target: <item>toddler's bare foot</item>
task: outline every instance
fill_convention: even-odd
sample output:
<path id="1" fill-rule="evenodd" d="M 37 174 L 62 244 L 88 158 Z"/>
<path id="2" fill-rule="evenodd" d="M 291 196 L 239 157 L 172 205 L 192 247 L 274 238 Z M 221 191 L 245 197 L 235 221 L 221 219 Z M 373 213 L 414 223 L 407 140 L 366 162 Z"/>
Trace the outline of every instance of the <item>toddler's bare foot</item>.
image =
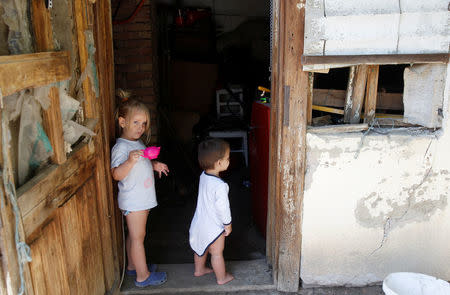
<path id="1" fill-rule="evenodd" d="M 220 286 L 221 285 L 225 284 L 233 280 L 234 278 L 234 276 L 228 273 L 226 273 L 225 276 L 225 278 L 221 280 L 217 280 L 217 282 Z"/>
<path id="2" fill-rule="evenodd" d="M 199 271 L 194 272 L 194 276 L 197 277 L 204 276 L 202 275 L 208 274 L 213 272 L 213 269 L 206 267 L 205 268 Z"/>

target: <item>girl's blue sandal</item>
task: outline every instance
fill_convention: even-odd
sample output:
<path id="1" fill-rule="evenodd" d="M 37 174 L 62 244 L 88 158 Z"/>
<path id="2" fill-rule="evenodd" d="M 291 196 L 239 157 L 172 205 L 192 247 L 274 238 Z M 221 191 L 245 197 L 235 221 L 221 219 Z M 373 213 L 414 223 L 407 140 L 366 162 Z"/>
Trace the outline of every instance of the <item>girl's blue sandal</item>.
<path id="1" fill-rule="evenodd" d="M 166 282 L 167 280 L 167 276 L 166 272 L 151 272 L 150 276 L 144 281 L 140 282 L 139 282 L 135 280 L 135 285 L 136 287 L 140 287 L 155 286 L 160 285 Z"/>
<path id="2" fill-rule="evenodd" d="M 155 272 L 157 269 L 157 265 L 155 264 L 150 264 L 152 263 L 148 264 L 147 263 L 148 270 L 151 272 Z M 131 276 L 135 276 L 137 275 L 136 270 L 128 270 L 127 268 L 126 273 L 126 275 Z"/>

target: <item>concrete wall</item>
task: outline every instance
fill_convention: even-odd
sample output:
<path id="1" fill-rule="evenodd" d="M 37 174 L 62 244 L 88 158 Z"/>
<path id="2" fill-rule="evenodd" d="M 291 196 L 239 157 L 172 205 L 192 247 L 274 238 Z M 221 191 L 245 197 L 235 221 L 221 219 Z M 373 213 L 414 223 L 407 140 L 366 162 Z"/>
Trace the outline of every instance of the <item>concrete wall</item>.
<path id="1" fill-rule="evenodd" d="M 405 69 L 404 74 L 404 93 L 403 97 L 404 107 L 404 121 L 409 123 L 416 124 L 431 128 L 441 127 L 442 119 L 441 115 L 446 74 L 446 64 L 425 64 L 423 65 L 414 65 Z"/>
<path id="2" fill-rule="evenodd" d="M 442 128 L 436 132 L 411 129 L 376 129 L 365 136 L 361 133 L 307 135 L 307 166 L 303 209 L 301 278 L 305 285 L 365 285 L 380 282 L 391 272 L 404 271 L 425 273 L 450 281 L 450 269 L 448 265 L 450 258 L 450 212 L 449 197 L 450 175 L 450 121 L 449 117 L 450 67 L 446 65 Z"/>

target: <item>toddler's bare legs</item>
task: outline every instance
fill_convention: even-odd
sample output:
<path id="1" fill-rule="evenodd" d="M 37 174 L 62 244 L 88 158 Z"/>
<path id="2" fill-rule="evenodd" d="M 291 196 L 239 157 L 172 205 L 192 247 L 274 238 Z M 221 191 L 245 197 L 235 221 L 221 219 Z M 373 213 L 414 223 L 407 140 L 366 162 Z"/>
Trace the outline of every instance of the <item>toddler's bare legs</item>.
<path id="1" fill-rule="evenodd" d="M 195 252 L 194 255 L 194 265 L 195 267 L 194 276 L 198 277 L 212 272 L 214 271 L 210 268 L 206 267 L 206 261 L 208 253 L 208 251 L 207 249 L 202 257 L 198 256 Z"/>
<path id="2" fill-rule="evenodd" d="M 136 281 L 141 282 L 145 280 L 149 277 L 150 273 L 148 269 L 146 261 L 146 257 L 144 245 L 144 240 L 146 233 L 146 225 L 148 214 L 148 210 L 144 210 L 142 211 L 137 211 L 129 213 L 126 217 L 128 228 L 129 233 L 126 244 L 129 263 L 128 267 L 131 269 L 131 266 L 134 266 L 137 274 Z"/>
<path id="3" fill-rule="evenodd" d="M 222 234 L 214 243 L 210 245 L 209 250 L 210 255 L 211 253 L 211 262 L 216 278 L 218 284 L 221 285 L 228 283 L 235 278 L 232 275 L 226 272 L 225 268 L 225 264 L 223 256 L 224 244 L 225 240 L 225 236 Z"/>

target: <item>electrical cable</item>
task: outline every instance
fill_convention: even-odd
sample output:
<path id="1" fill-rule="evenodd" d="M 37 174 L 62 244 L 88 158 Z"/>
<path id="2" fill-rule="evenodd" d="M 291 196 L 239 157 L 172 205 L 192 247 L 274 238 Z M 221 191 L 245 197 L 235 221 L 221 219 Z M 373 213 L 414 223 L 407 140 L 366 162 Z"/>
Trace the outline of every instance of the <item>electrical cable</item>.
<path id="1" fill-rule="evenodd" d="M 120 8 L 122 1 L 123 0 L 119 0 L 119 1 L 113 15 L 113 18 L 112 16 L 113 21 L 115 20 L 118 12 Z"/>
<path id="2" fill-rule="evenodd" d="M 113 18 L 113 25 L 118 24 L 125 24 L 131 22 L 135 17 L 142 7 L 144 3 L 145 0 L 141 0 L 141 1 L 138 5 L 134 11 L 131 15 L 131 16 L 126 19 L 122 20 L 114 20 Z M 119 4 L 120 6 L 120 3 Z M 117 9 L 118 11 L 118 8 Z"/>

